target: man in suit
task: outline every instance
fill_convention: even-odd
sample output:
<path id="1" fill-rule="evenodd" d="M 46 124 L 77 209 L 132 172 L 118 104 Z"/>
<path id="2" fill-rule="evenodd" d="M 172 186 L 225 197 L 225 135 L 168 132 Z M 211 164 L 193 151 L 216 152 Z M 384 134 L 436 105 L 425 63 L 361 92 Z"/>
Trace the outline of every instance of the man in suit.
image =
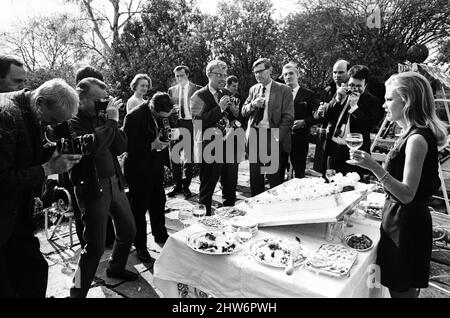
<path id="1" fill-rule="evenodd" d="M 69 122 L 77 136 L 90 137 L 93 141 L 87 145 L 88 154 L 84 155 L 79 164 L 70 172 L 70 176 L 81 213 L 84 226 L 83 237 L 85 241 L 85 246 L 81 254 L 70 291 L 70 297 L 75 298 L 82 298 L 86 297 L 97 269 L 100 260 L 104 252 L 108 215 L 112 216 L 116 237 L 106 271 L 106 276 L 129 281 L 136 280 L 138 275 L 125 269 L 128 256 L 136 231 L 135 223 L 127 197 L 124 191 L 125 181 L 117 157 L 127 150 L 127 135 L 118 128 L 119 109 L 123 104 L 120 99 L 109 97 L 106 84 L 98 79 L 90 77 L 82 80 L 77 84 L 77 89 L 80 99 L 80 106 L 78 114 Z"/>
<path id="2" fill-rule="evenodd" d="M 189 188 L 192 179 L 193 167 L 192 149 L 193 147 L 193 127 L 192 116 L 190 110 L 190 99 L 194 93 L 196 91 L 201 88 L 201 87 L 189 81 L 189 68 L 183 65 L 179 65 L 173 70 L 177 84 L 169 88 L 168 93 L 173 102 L 179 110 L 179 115 L 178 126 L 186 129 L 190 132 L 191 140 L 191 149 L 179 149 L 184 151 L 185 164 L 172 162 L 172 172 L 175 185 L 172 191 L 168 193 L 168 197 L 173 197 L 182 192 L 186 199 L 190 198 L 192 194 Z M 184 170 L 185 179 L 183 180 L 183 172 Z M 180 157 L 180 154 L 175 154 L 179 157 Z"/>
<path id="3" fill-rule="evenodd" d="M 147 249 L 147 235 L 146 212 L 149 211 L 152 233 L 156 243 L 164 244 L 168 237 L 165 221 L 164 211 L 166 199 L 164 189 L 164 150 L 170 144 L 160 140 L 158 128 L 161 118 L 170 116 L 173 104 L 168 94 L 157 92 L 149 102 L 139 105 L 126 115 L 123 128 L 129 139 L 127 150 L 128 154 L 124 162 L 125 177 L 130 188 L 130 199 L 137 230 L 134 244 L 137 250 L 137 257 L 144 262 L 150 262 L 152 259 Z"/>
<path id="4" fill-rule="evenodd" d="M 269 136 L 266 140 L 265 147 L 272 160 L 277 156 L 279 159 L 278 165 L 275 172 L 267 173 L 268 180 L 271 188 L 281 184 L 280 171 L 281 167 L 280 162 L 284 162 L 291 151 L 291 131 L 294 119 L 294 107 L 292 93 L 291 89 L 287 86 L 276 82 L 271 79 L 272 69 L 271 61 L 265 58 L 261 58 L 253 63 L 253 72 L 258 83 L 251 87 L 249 91 L 249 95 L 242 109 L 242 113 L 244 117 L 249 118 L 247 130 L 248 142 L 248 149 L 250 164 L 250 176 L 251 194 L 254 196 L 264 191 L 264 161 L 261 155 L 260 139 Z M 272 150 L 272 144 L 276 145 Z"/>
<path id="5" fill-rule="evenodd" d="M 80 159 L 81 155 L 61 155 L 52 148 L 43 148 L 43 126 L 56 124 L 69 119 L 77 113 L 78 107 L 78 97 L 74 89 L 62 80 L 57 79 L 46 82 L 33 91 L 24 90 L 0 94 L 0 277 L 0 298 L 6 297 L 10 298 L 21 297 L 44 298 L 46 294 L 48 271 L 48 263 L 39 251 L 39 241 L 34 235 L 35 229 L 32 216 L 34 209 L 34 202 L 33 197 L 40 195 L 43 183 L 47 176 L 64 172 L 73 167 Z"/>
<path id="6" fill-rule="evenodd" d="M 25 68 L 23 62 L 16 58 L 12 56 L 0 55 L 0 93 L 16 91 L 23 89 L 26 81 L 27 73 Z"/>
<path id="7" fill-rule="evenodd" d="M 208 85 L 195 92 L 191 99 L 191 110 L 194 120 L 194 141 L 196 149 L 196 154 L 202 155 L 202 158 L 196 157 L 196 161 L 201 161 L 200 172 L 200 181 L 199 202 L 205 205 L 207 210 L 207 215 L 211 215 L 211 210 L 212 198 L 217 182 L 221 177 L 223 206 L 234 206 L 236 199 L 236 193 L 238 162 L 234 160 L 234 155 L 233 150 L 229 150 L 227 146 L 227 141 L 233 138 L 227 138 L 234 129 L 228 125 L 222 127 L 222 123 L 227 121 L 231 123 L 233 119 L 237 118 L 239 114 L 239 107 L 231 103 L 228 95 L 224 95 L 222 90 L 225 86 L 227 75 L 227 64 L 219 60 L 213 60 L 206 66 L 206 74 L 209 80 Z M 212 142 L 218 141 L 218 145 L 222 147 L 221 149 L 215 149 L 210 153 L 215 158 L 205 158 L 203 152 L 208 145 Z M 206 137 L 206 132 L 211 132 L 212 136 Z M 223 121 L 225 115 L 228 119 Z"/>
<path id="8" fill-rule="evenodd" d="M 357 172 L 362 176 L 369 172 L 361 168 L 350 165 L 345 161 L 349 159 L 349 149 L 346 145 L 345 140 L 345 136 L 349 133 L 361 133 L 363 136 L 363 144 L 360 149 L 370 153 L 370 129 L 376 122 L 378 110 L 380 106 L 380 101 L 366 90 L 366 86 L 369 75 L 369 70 L 366 66 L 360 65 L 354 65 L 348 72 L 349 81 L 347 86 L 342 85 L 337 89 L 335 97 L 327 104 L 322 104 L 315 113 L 315 117 L 328 123 L 324 155 L 327 168 L 333 169 L 337 172 L 345 173 L 353 171 Z"/>
<path id="9" fill-rule="evenodd" d="M 295 64 L 289 63 L 283 67 L 282 73 L 282 77 L 287 85 L 291 88 L 294 101 L 294 122 L 292 132 L 292 149 L 289 156 L 293 169 L 294 174 L 296 178 L 303 178 L 305 175 L 306 161 L 309 148 L 309 128 L 318 121 L 313 116 L 318 104 L 318 100 L 314 97 L 314 92 L 306 88 L 300 86 L 298 82 L 299 76 L 299 72 Z M 280 177 L 282 182 L 284 182 L 285 170 L 283 167 Z M 284 166 L 287 168 L 287 161 Z"/>

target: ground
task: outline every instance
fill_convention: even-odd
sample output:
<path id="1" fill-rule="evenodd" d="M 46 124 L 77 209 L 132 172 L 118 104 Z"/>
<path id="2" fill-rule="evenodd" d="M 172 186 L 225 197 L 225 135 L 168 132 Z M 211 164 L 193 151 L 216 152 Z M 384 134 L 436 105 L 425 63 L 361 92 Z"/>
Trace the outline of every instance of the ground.
<path id="1" fill-rule="evenodd" d="M 128 260 L 127 269 L 139 272 L 140 276 L 136 282 L 126 282 L 106 277 L 105 271 L 107 261 L 111 253 L 111 249 L 106 249 L 97 271 L 95 279 L 88 294 L 88 298 L 155 298 L 162 297 L 162 294 L 153 283 L 153 264 L 143 264 L 137 258 L 134 248 L 132 248 Z M 47 240 L 44 231 L 37 233 L 41 243 L 41 251 L 44 255 L 49 265 L 49 281 L 47 291 L 47 297 L 63 298 L 69 296 L 69 289 L 79 256 L 80 248 L 75 231 L 73 231 L 74 246 L 70 246 L 68 226 L 67 222 L 61 226 L 60 237 L 51 241 Z M 450 298 L 450 250 L 435 250 L 432 255 L 430 287 L 421 291 L 420 298 Z M 248 162 L 240 163 L 237 193 L 238 201 L 250 197 Z M 166 224 L 170 234 L 182 228 L 181 223 L 173 217 L 173 213 L 166 213 Z M 153 237 L 149 231 L 148 236 L 148 248 L 152 257 L 157 259 L 161 250 L 160 246 L 153 241 Z M 196 202 L 198 201 L 199 180 L 195 178 L 192 182 L 190 189 L 194 195 L 190 200 Z M 220 184 L 218 184 L 213 199 L 213 206 L 217 207 L 221 206 L 221 193 Z M 450 177 L 450 165 L 443 164 L 443 172 L 446 179 Z M 440 203 L 435 203 L 438 210 L 444 206 Z M 314 153 L 314 145 L 311 145 L 310 153 Z M 308 162 L 308 168 L 312 169 L 312 162 Z M 172 190 L 167 187 L 166 192 Z"/>

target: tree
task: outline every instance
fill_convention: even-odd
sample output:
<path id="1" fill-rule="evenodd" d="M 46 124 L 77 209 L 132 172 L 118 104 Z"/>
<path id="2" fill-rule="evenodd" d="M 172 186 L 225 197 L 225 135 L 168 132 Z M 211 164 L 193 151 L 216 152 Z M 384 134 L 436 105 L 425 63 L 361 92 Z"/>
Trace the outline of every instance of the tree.
<path id="1" fill-rule="evenodd" d="M 281 50 L 285 52 L 294 49 L 294 58 L 298 58 L 310 76 L 307 80 L 311 85 L 320 85 L 330 73 L 333 62 L 339 58 L 345 58 L 354 63 L 367 65 L 378 80 L 383 81 L 397 69 L 397 63 L 405 62 L 407 49 L 415 44 L 422 44 L 429 45 L 448 35 L 450 30 L 450 2 L 446 0 L 432 0 L 428 1 L 414 0 L 377 0 L 382 12 L 382 21 L 380 29 L 369 29 L 366 24 L 367 16 L 367 9 L 374 0 L 319 0 L 312 3 L 304 1 L 303 5 L 306 13 L 298 13 L 290 16 L 286 24 L 286 33 L 289 37 L 290 41 L 286 38 L 281 42 L 289 47 L 285 47 Z M 319 59 L 323 59 L 322 65 L 318 64 Z"/>
<path id="2" fill-rule="evenodd" d="M 206 22 L 209 28 L 206 32 L 212 52 L 214 58 L 219 58 L 227 62 L 229 67 L 228 72 L 237 76 L 240 82 L 240 89 L 244 96 L 255 81 L 252 71 L 252 65 L 258 58 L 263 57 L 270 58 L 274 57 L 275 51 L 278 44 L 277 36 L 278 30 L 276 23 L 272 16 L 273 14 L 273 6 L 270 0 L 237 0 L 233 2 L 220 1 L 218 5 L 217 15 L 213 17 L 209 17 Z M 277 70 L 277 66 L 275 66 L 275 74 Z"/>
<path id="3" fill-rule="evenodd" d="M 173 68 L 180 64 L 186 64 L 191 70 L 191 79 L 195 82 L 201 84 L 206 82 L 204 71 L 210 53 L 206 45 L 206 41 L 203 35 L 203 15 L 193 5 L 193 0 L 150 0 L 144 5 L 140 19 L 134 19 L 126 24 L 122 33 L 113 49 L 113 53 L 110 62 L 112 69 L 110 82 L 114 84 L 118 94 L 124 97 L 130 96 L 129 84 L 137 73 L 148 73 L 152 79 L 154 90 L 166 91 L 173 82 Z"/>
<path id="4" fill-rule="evenodd" d="M 66 0 L 66 2 L 79 4 L 85 16 L 85 20 L 89 21 L 92 25 L 92 31 L 85 39 L 83 45 L 95 51 L 106 61 L 113 52 L 112 48 L 119 40 L 120 32 L 126 24 L 132 20 L 136 16 L 141 15 L 143 0 Z M 102 44 L 99 48 L 98 40 Z"/>
<path id="5" fill-rule="evenodd" d="M 86 52 L 78 44 L 78 39 L 85 31 L 83 26 L 76 17 L 67 13 L 60 13 L 60 14 L 48 16 L 35 16 L 23 21 L 9 33 L 4 34 L 6 41 L 10 48 L 12 54 L 19 56 L 27 67 L 31 72 L 28 82 L 28 86 L 32 88 L 39 85 L 46 80 L 55 77 L 61 77 L 71 82 L 73 81 L 73 74 L 74 68 L 78 61 L 84 58 Z"/>

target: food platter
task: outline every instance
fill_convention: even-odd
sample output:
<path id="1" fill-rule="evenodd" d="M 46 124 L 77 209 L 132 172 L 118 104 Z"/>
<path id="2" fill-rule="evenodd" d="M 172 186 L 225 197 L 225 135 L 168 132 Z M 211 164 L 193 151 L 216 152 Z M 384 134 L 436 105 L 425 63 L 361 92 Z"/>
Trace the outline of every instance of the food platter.
<path id="1" fill-rule="evenodd" d="M 246 211 L 236 207 L 222 207 L 215 210 L 215 215 L 225 218 L 233 218 L 238 216 L 242 216 L 246 215 Z"/>
<path id="2" fill-rule="evenodd" d="M 335 277 L 342 277 L 350 275 L 350 270 L 356 261 L 357 259 L 357 252 L 337 244 L 322 244 L 319 248 L 305 263 L 305 267 L 310 270 L 317 273 Z"/>
<path id="3" fill-rule="evenodd" d="M 373 242 L 371 238 L 364 234 L 352 234 L 345 236 L 344 241 L 344 243 L 349 247 L 360 252 L 364 252 L 369 250 L 373 248 Z"/>
<path id="4" fill-rule="evenodd" d="M 222 219 L 218 217 L 214 216 L 205 216 L 203 219 L 198 221 L 199 225 L 200 224 L 207 229 L 212 230 L 221 230 L 226 228 L 227 227 L 227 223 Z"/>
<path id="5" fill-rule="evenodd" d="M 239 241 L 236 238 L 233 233 L 226 231 L 203 231 L 194 233 L 189 236 L 186 243 L 192 249 L 197 252 L 205 254 L 214 255 L 224 255 L 231 254 L 237 251 L 240 245 Z"/>
<path id="6" fill-rule="evenodd" d="M 279 268 L 285 268 L 288 264 L 289 260 L 294 256 L 294 266 L 300 266 L 307 258 L 305 254 L 304 249 L 300 243 L 292 242 L 288 240 L 269 238 L 256 241 L 250 247 L 251 254 L 255 260 L 263 264 Z"/>

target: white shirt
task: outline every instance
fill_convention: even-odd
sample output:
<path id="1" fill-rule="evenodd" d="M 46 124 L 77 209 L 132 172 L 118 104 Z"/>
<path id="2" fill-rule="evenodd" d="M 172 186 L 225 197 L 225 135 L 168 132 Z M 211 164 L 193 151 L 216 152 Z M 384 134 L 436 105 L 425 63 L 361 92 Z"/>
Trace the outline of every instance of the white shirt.
<path id="1" fill-rule="evenodd" d="M 293 99 L 294 101 L 295 99 L 297 94 L 300 87 L 300 86 L 295 87 L 297 88 L 292 89 Z"/>
<path id="2" fill-rule="evenodd" d="M 264 128 L 269 129 L 270 127 L 268 115 L 268 106 L 270 95 L 271 88 L 272 84 L 272 80 L 271 79 L 270 83 L 265 86 L 266 89 L 264 94 L 265 94 L 264 113 L 264 114 L 262 119 L 256 127 L 260 128 Z M 262 93 L 262 88 L 261 91 Z"/>
<path id="3" fill-rule="evenodd" d="M 184 119 L 189 120 L 193 119 L 192 118 L 192 116 L 190 112 L 189 100 L 188 96 L 189 84 L 189 80 L 185 86 L 183 86 L 179 85 L 179 96 L 180 108 L 181 106 L 181 101 L 183 98 L 184 112 L 185 116 Z M 182 95 L 182 89 L 183 91 L 184 95 L 183 97 Z M 181 117 L 181 109 L 180 111 L 180 119 Z"/>

